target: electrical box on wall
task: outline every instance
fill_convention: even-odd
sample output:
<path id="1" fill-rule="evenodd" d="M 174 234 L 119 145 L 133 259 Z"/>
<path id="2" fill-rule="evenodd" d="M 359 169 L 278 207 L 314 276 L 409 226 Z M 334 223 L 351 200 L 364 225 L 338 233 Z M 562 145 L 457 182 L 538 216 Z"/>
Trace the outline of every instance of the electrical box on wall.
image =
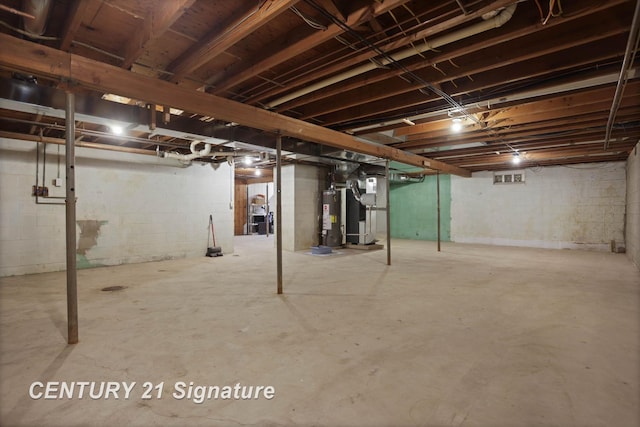
<path id="1" fill-rule="evenodd" d="M 506 171 L 494 172 L 493 179 L 493 184 L 519 184 L 525 182 L 525 170 L 518 170 L 516 171 Z"/>
<path id="2" fill-rule="evenodd" d="M 48 197 L 49 193 L 48 188 L 45 186 L 34 186 L 36 185 L 32 186 L 32 196 L 44 197 Z"/>
<path id="3" fill-rule="evenodd" d="M 52 184 L 56 187 L 61 187 L 62 185 L 62 179 L 60 178 L 54 178 Z"/>

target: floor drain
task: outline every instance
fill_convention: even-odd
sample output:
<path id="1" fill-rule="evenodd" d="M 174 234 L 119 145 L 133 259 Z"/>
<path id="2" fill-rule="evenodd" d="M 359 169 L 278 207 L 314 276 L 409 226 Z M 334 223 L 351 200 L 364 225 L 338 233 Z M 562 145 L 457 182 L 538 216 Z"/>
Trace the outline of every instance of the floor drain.
<path id="1" fill-rule="evenodd" d="M 125 289 L 125 286 L 109 286 L 111 287 L 107 287 L 100 289 L 103 291 L 108 292 L 119 291 Z"/>

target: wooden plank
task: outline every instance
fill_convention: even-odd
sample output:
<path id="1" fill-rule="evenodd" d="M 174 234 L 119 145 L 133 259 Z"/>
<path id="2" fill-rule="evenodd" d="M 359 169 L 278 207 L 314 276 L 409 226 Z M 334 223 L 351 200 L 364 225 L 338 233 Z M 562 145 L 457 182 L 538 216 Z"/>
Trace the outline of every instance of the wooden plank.
<path id="1" fill-rule="evenodd" d="M 344 32 L 337 24 L 332 24 L 324 31 L 317 31 L 310 36 L 274 53 L 261 61 L 243 70 L 230 70 L 223 81 L 217 84 L 212 93 L 218 94 L 247 80 L 263 72 L 284 62 L 293 57 L 309 50 Z M 383 2 L 375 2 L 371 5 L 360 9 L 354 13 L 350 14 L 346 22 L 350 27 L 355 27 L 367 21 L 372 17 L 378 16 L 385 13 L 394 8 L 408 2 L 408 0 L 387 0 Z"/>
<path id="2" fill-rule="evenodd" d="M 65 51 L 69 50 L 70 46 L 86 15 L 96 14 L 103 2 L 102 0 L 76 0 L 72 7 L 71 12 L 69 13 L 67 21 L 65 23 L 60 49 Z"/>
<path id="3" fill-rule="evenodd" d="M 245 235 L 244 225 L 247 221 L 247 183 L 237 179 L 234 186 L 234 235 Z"/>
<path id="4" fill-rule="evenodd" d="M 205 93 L 190 90 L 168 82 L 135 73 L 93 60 L 40 45 L 4 34 L 0 34 L 0 44 L 4 46 L 0 53 L 0 66 L 60 79 L 101 92 L 112 93 L 144 101 L 151 104 L 168 105 L 187 111 L 231 122 L 235 122 L 249 127 L 351 151 L 389 159 L 415 166 L 428 168 L 466 177 L 470 176 L 470 171 L 395 148 L 366 142 L 346 134 L 269 111 Z"/>
<path id="5" fill-rule="evenodd" d="M 133 35 L 125 47 L 124 60 L 120 67 L 128 69 L 141 54 L 146 46 L 150 41 L 159 37 L 172 25 L 196 0 L 174 0 L 169 1 L 159 2 L 152 10 L 150 15 L 144 19 L 143 23 Z"/>
<path id="6" fill-rule="evenodd" d="M 257 10 L 232 21 L 227 27 L 216 31 L 197 44 L 184 55 L 179 58 L 169 67 L 169 71 L 174 73 L 170 81 L 176 82 L 180 81 L 186 74 L 197 69 L 260 27 L 295 5 L 300 0 L 280 0 L 278 1 L 267 1 Z"/>

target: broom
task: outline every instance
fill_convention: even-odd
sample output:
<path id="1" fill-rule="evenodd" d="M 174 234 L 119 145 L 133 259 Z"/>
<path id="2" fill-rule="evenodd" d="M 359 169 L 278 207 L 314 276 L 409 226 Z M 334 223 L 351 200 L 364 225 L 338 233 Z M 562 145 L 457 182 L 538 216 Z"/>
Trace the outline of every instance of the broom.
<path id="1" fill-rule="evenodd" d="M 223 256 L 221 247 L 216 246 L 216 244 L 214 228 L 213 222 L 212 215 L 210 215 L 209 220 L 209 226 L 211 230 L 211 235 L 213 242 L 213 247 L 209 246 L 209 236 L 208 239 L 208 246 L 206 254 L 207 257 L 214 257 Z"/>

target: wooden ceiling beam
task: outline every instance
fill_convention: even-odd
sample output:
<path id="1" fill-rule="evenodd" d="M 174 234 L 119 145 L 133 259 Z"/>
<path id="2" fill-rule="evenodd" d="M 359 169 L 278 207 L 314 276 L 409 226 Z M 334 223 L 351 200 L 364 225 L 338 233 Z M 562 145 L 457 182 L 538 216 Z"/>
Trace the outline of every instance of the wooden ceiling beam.
<path id="1" fill-rule="evenodd" d="M 230 122 L 235 122 L 249 127 L 342 149 L 388 159 L 415 166 L 428 168 L 462 176 L 471 176 L 469 171 L 405 151 L 383 145 L 368 143 L 349 135 L 316 125 L 213 95 L 190 90 L 168 82 L 142 75 L 86 58 L 23 40 L 4 34 L 0 34 L 0 66 L 13 70 L 19 70 L 62 80 L 91 89 L 125 96 L 152 104 L 165 105 Z"/>
<path id="2" fill-rule="evenodd" d="M 216 84 L 210 93 L 219 94 L 242 83 L 255 76 L 280 64 L 329 40 L 345 32 L 337 24 L 330 24 L 326 30 L 322 31 L 316 31 L 311 35 L 285 48 L 272 53 L 260 61 L 249 66 L 243 65 L 239 65 L 230 69 L 219 82 L 209 82 Z M 371 17 L 375 17 L 385 13 L 408 2 L 410 0 L 387 0 L 383 2 L 373 2 L 372 5 L 364 7 L 349 15 L 346 21 L 347 25 L 352 26 L 357 26 L 368 21 Z"/>
<path id="3" fill-rule="evenodd" d="M 460 133 L 453 133 L 450 129 L 451 120 L 442 120 L 435 122 L 430 131 L 425 129 L 422 133 L 409 135 L 404 142 L 411 143 L 418 141 L 436 141 L 440 138 L 471 139 L 481 139 L 483 132 L 488 133 L 492 132 L 496 134 L 509 133 L 531 128 L 539 132 L 545 128 L 563 127 L 567 125 L 574 125 L 578 122 L 588 123 L 589 121 L 608 117 L 613 94 L 609 99 L 600 99 L 597 103 L 567 107 L 561 110 L 535 113 L 528 115 L 516 116 L 512 118 L 507 116 L 497 121 L 489 120 L 487 130 L 483 130 L 475 123 L 465 125 Z M 624 98 L 621 103 L 621 109 L 628 109 L 627 114 L 633 114 L 640 113 L 637 98 L 630 96 Z"/>
<path id="4" fill-rule="evenodd" d="M 67 20 L 65 22 L 60 45 L 60 49 L 64 51 L 68 51 L 85 17 L 90 16 L 94 16 L 99 10 L 103 2 L 102 0 L 76 0 L 71 7 Z"/>
<path id="5" fill-rule="evenodd" d="M 473 113 L 480 121 L 487 123 L 500 122 L 522 117 L 531 117 L 537 114 L 554 112 L 561 115 L 572 115 L 569 109 L 579 106 L 605 102 L 611 103 L 614 90 L 613 86 L 607 86 L 565 94 L 555 97 L 542 100 L 538 100 L 504 108 L 499 108 Z M 418 123 L 414 126 L 406 126 L 395 129 L 393 135 L 397 137 L 406 136 L 408 140 L 419 138 L 418 134 L 422 134 L 422 138 L 427 138 L 437 136 L 439 132 L 448 130 L 451 122 L 449 118 L 422 123 Z M 629 81 L 625 89 L 625 100 L 631 100 L 626 102 L 632 102 L 633 98 L 640 99 L 640 80 Z M 467 131 L 471 129 L 478 130 L 477 126 L 463 128 Z"/>
<path id="6" fill-rule="evenodd" d="M 281 112 L 305 105 L 305 107 L 296 109 L 300 114 L 299 118 L 303 120 L 324 115 L 356 106 L 391 97 L 396 97 L 423 87 L 419 82 L 411 84 L 395 77 L 404 74 L 404 70 L 390 70 L 358 80 L 351 81 L 324 90 L 310 98 L 304 97 L 282 105 L 276 111 Z M 487 57 L 480 62 L 469 64 L 453 73 L 434 79 L 428 79 L 431 84 L 437 85 L 471 75 L 494 70 L 518 62 L 537 58 L 564 50 L 574 49 L 583 45 L 614 36 L 626 33 L 626 29 L 618 28 L 607 32 L 603 31 L 589 37 L 581 37 L 564 42 L 560 40 L 549 48 L 539 49 L 529 46 L 527 53 L 516 57 L 509 57 L 499 61 L 492 57 Z M 427 61 L 420 61 L 412 66 L 406 67 L 414 71 L 427 68 L 438 62 L 434 59 Z M 483 43 L 473 45 L 475 49 L 487 49 L 482 47 Z M 505 46 L 503 50 L 519 51 Z"/>
<path id="7" fill-rule="evenodd" d="M 560 20 L 551 21 L 548 25 L 542 27 L 539 23 L 522 28 L 518 28 L 507 33 L 503 32 L 497 35 L 475 43 L 468 43 L 453 50 L 447 49 L 442 52 L 413 64 L 406 64 L 406 69 L 416 71 L 430 67 L 437 64 L 457 59 L 462 56 L 494 48 L 511 52 L 522 51 L 527 52 L 531 58 L 555 51 L 571 48 L 617 34 L 625 33 L 629 30 L 625 28 L 616 28 L 615 20 L 605 20 L 604 25 L 596 34 L 587 26 L 578 26 L 577 31 L 571 31 L 567 34 L 554 35 L 553 30 L 560 30 L 560 22 L 563 26 L 585 17 L 594 12 L 588 10 L 580 13 L 573 14 Z M 317 102 L 333 96 L 340 96 L 340 100 L 330 99 L 324 104 L 314 104 L 311 111 L 303 109 L 301 118 L 303 119 L 320 115 L 346 108 L 351 105 L 343 103 L 345 99 L 361 102 L 369 102 L 376 99 L 370 96 L 375 90 L 370 85 L 383 81 L 385 88 L 394 83 L 388 80 L 405 73 L 404 70 L 391 69 L 385 72 L 379 72 L 374 75 L 367 75 L 365 80 L 351 79 L 281 105 L 275 111 L 280 112 Z M 541 42 L 541 48 L 532 47 L 530 41 L 525 41 L 526 49 L 498 46 L 533 34 L 541 41 L 551 36 L 557 41 L 548 49 L 548 44 Z M 486 69 L 493 69 L 514 61 L 511 57 L 499 63 L 492 57 L 487 57 L 488 61 L 473 71 L 469 71 L 472 67 L 467 66 L 465 71 L 452 78 L 456 78 L 481 71 L 482 66 Z M 364 93 L 364 97 L 353 91 L 346 97 L 345 93 L 360 88 Z M 431 83 L 438 84 L 448 80 L 452 77 L 431 81 Z M 527 56 L 520 56 L 517 60 L 524 60 Z M 545 37 L 540 37 L 541 30 L 545 32 Z"/>
<path id="8" fill-rule="evenodd" d="M 603 111 L 576 117 L 542 123 L 535 123 L 504 130 L 499 129 L 491 133 L 478 131 L 463 135 L 450 133 L 444 136 L 404 142 L 394 145 L 394 147 L 414 151 L 426 149 L 461 145 L 473 142 L 496 143 L 507 142 L 511 144 L 521 143 L 527 141 L 538 141 L 542 138 L 553 139 L 551 135 L 555 133 L 559 134 L 571 132 L 569 136 L 561 136 L 557 138 L 572 138 L 576 140 L 581 136 L 589 137 L 592 133 L 596 132 L 599 138 L 604 129 L 604 124 L 594 129 L 593 123 L 600 123 L 608 118 L 608 112 Z M 632 120 L 640 115 L 640 107 L 634 106 L 619 109 L 618 122 Z M 616 128 L 615 132 L 620 132 Z"/>
<path id="9" fill-rule="evenodd" d="M 615 86 L 612 84 L 605 87 L 599 87 L 563 94 L 559 96 L 542 100 L 538 100 L 496 110 L 492 112 L 487 110 L 488 116 L 482 120 L 489 123 L 494 122 L 499 122 L 508 119 L 518 118 L 524 116 L 529 116 L 552 111 L 561 114 L 567 109 L 573 107 L 590 105 L 612 100 L 615 92 Z M 629 81 L 625 88 L 624 94 L 624 98 L 633 99 L 633 98 L 640 99 L 640 79 Z M 484 113 L 477 113 L 478 116 Z"/>
<path id="10" fill-rule="evenodd" d="M 538 66 L 541 60 L 532 61 L 532 64 L 516 62 L 512 66 L 475 76 L 473 81 L 459 81 L 454 85 L 449 83 L 448 88 L 442 87 L 444 92 L 455 98 L 475 96 L 480 94 L 484 91 L 503 87 L 508 84 L 516 83 L 540 77 L 547 74 L 551 71 L 559 72 L 586 66 L 617 57 L 623 53 L 613 52 L 609 50 L 600 56 L 595 55 L 590 50 L 581 57 L 570 62 L 546 66 Z M 402 92 L 396 91 L 392 97 L 370 101 L 360 98 L 361 104 L 357 107 L 353 107 L 316 118 L 326 126 L 337 125 L 358 119 L 362 120 L 366 119 L 373 120 L 384 115 L 396 116 L 401 115 L 403 110 L 415 111 L 416 106 L 424 107 L 427 102 L 438 102 L 440 98 L 421 93 L 418 89 L 421 85 L 408 85 L 406 90 Z M 470 69 L 469 74 L 474 73 Z M 440 83 L 446 83 L 443 79 Z"/>
<path id="11" fill-rule="evenodd" d="M 129 40 L 125 47 L 123 55 L 124 59 L 121 65 L 122 68 L 128 69 L 142 53 L 149 42 L 159 37 L 167 31 L 175 21 L 183 15 L 186 10 L 192 6 L 195 0 L 173 0 L 158 2 L 151 10 L 150 16 L 145 17 L 142 24 Z"/>
<path id="12" fill-rule="evenodd" d="M 462 149 L 447 150 L 439 152 L 431 152 L 432 158 L 448 162 L 459 163 L 468 158 L 490 155 L 497 155 L 512 152 L 512 147 L 522 153 L 553 152 L 569 151 L 578 148 L 603 150 L 603 137 L 602 132 L 598 133 L 594 133 L 585 141 L 576 141 L 570 138 L 559 138 L 541 141 L 514 144 L 510 147 L 505 146 L 502 148 L 495 144 L 477 147 Z M 631 134 L 624 139 L 620 138 L 616 138 L 614 143 L 611 144 L 610 150 L 617 150 L 622 149 L 627 150 L 633 148 L 636 144 L 640 131 L 636 131 L 635 136 Z"/>
<path id="13" fill-rule="evenodd" d="M 179 82 L 189 73 L 197 69 L 225 51 L 244 38 L 282 13 L 286 12 L 290 7 L 296 4 L 299 0 L 282 0 L 276 1 L 268 0 L 248 15 L 243 14 L 232 19 L 224 29 L 216 29 L 205 36 L 201 41 L 190 48 L 182 55 L 170 64 L 167 70 L 173 73 L 170 81 Z"/>
<path id="14" fill-rule="evenodd" d="M 550 160 L 559 158 L 578 157 L 593 154 L 604 154 L 602 153 L 616 154 L 623 151 L 628 153 L 632 148 L 619 149 L 611 149 L 604 151 L 602 145 L 598 146 L 586 147 L 574 147 L 563 150 L 540 150 L 533 152 L 529 152 L 520 155 L 522 161 L 528 161 L 533 162 Z M 496 154 L 484 156 L 480 158 L 476 157 L 467 157 L 455 162 L 457 164 L 461 166 L 468 166 L 479 163 L 485 164 L 511 162 L 513 158 L 513 153 L 506 152 L 499 155 Z"/>
<path id="15" fill-rule="evenodd" d="M 249 103 L 255 103 L 260 102 L 289 90 L 293 87 L 298 87 L 305 84 L 342 71 L 352 66 L 379 56 L 374 50 L 367 50 L 362 53 L 349 58 L 345 58 L 335 65 L 329 67 L 325 67 L 315 73 L 308 74 L 301 78 L 289 83 L 286 88 L 278 87 L 250 98 L 245 102 Z M 490 12 L 506 5 L 514 3 L 514 0 L 497 0 L 489 6 L 487 6 L 469 15 L 461 15 L 441 23 L 433 26 L 438 32 L 447 30 L 487 12 Z M 381 50 L 387 52 L 397 48 L 409 45 L 417 40 L 413 34 L 382 46 L 377 46 Z M 431 31 L 429 29 L 424 31 Z"/>

